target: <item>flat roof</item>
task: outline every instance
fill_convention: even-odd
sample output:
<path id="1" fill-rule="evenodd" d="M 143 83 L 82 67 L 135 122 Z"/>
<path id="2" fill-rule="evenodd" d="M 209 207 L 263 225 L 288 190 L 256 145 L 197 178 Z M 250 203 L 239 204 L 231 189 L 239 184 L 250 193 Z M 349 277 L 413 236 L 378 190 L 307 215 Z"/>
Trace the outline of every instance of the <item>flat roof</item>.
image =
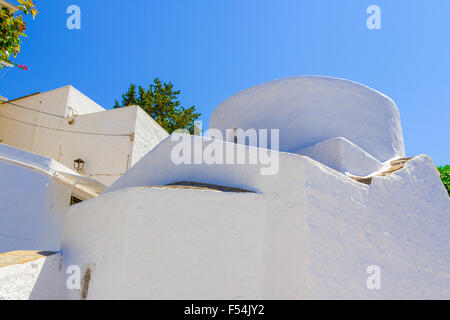
<path id="1" fill-rule="evenodd" d="M 40 94 L 40 92 L 38 92 L 24 96 L 11 100 L 7 101 L 8 102 L 13 102 L 17 101 L 30 97 Z"/>
<path id="2" fill-rule="evenodd" d="M 5 161 L 45 174 L 62 182 L 73 186 L 75 190 L 79 191 L 86 196 L 85 200 L 96 197 L 106 189 L 106 186 L 94 179 L 80 175 L 72 170 L 66 167 L 53 159 L 49 158 L 2 143 L 0 146 L 0 161 Z"/>

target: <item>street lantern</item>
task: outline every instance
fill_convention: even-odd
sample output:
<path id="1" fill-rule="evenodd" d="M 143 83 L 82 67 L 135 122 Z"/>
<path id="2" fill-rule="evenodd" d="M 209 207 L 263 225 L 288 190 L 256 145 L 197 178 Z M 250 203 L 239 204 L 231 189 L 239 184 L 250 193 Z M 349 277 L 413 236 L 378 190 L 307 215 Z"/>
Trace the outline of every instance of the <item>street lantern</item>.
<path id="1" fill-rule="evenodd" d="M 74 160 L 74 167 L 77 172 L 82 172 L 84 171 L 84 167 L 85 161 L 84 161 L 81 159 L 78 159 Z"/>

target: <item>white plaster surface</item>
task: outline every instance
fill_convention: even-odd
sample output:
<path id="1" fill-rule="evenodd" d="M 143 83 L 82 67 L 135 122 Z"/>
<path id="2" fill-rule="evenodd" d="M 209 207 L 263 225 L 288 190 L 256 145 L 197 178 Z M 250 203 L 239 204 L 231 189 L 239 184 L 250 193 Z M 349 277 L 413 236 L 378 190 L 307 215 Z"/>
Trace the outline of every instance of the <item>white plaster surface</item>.
<path id="1" fill-rule="evenodd" d="M 258 194 L 239 194 L 208 191 L 138 188 L 130 188 L 105 195 L 72 208 L 69 213 L 62 248 L 65 257 L 64 266 L 95 264 L 88 299 L 191 299 L 261 298 L 270 293 L 270 288 L 278 286 L 277 276 L 264 268 L 267 223 L 265 209 L 265 199 Z M 282 245 L 303 237 L 302 233 L 288 239 L 280 233 L 278 244 Z M 289 287 L 304 287 L 303 278 L 291 277 Z M 79 299 L 79 291 L 66 291 L 67 298 Z M 300 258 L 293 257 L 292 265 L 298 260 L 297 267 L 302 268 Z M 97 230 L 98 224 L 104 224 L 102 234 Z M 275 262 L 265 261 L 270 264 Z"/>
<path id="2" fill-rule="evenodd" d="M 324 164 L 342 173 L 347 173 L 358 176 L 366 176 L 381 169 L 383 165 L 380 161 L 375 158 L 356 145 L 344 138 L 338 137 L 322 142 L 310 147 L 300 150 L 295 153 L 307 156 Z"/>
<path id="3" fill-rule="evenodd" d="M 405 168 L 386 177 L 375 177 L 371 186 L 360 183 L 305 156 L 280 153 L 280 172 L 273 176 L 260 176 L 259 165 L 172 165 L 167 158 L 174 143 L 167 139 L 101 196 L 71 208 L 62 248 L 68 264 L 96 264 L 96 274 L 91 298 L 171 298 L 195 299 L 199 298 L 310 299 L 444 299 L 450 298 L 449 251 L 450 201 L 430 158 L 422 154 L 406 164 Z M 255 190 L 258 194 L 231 194 L 193 190 L 151 189 L 144 186 L 162 185 L 182 180 L 212 183 Z M 370 291 L 366 285 L 366 268 L 371 265 L 378 265 L 382 271 L 381 290 Z M 208 145 L 212 140 L 199 137 L 191 137 Z M 69 293 L 69 298 L 77 299 L 77 294 Z M 249 151 L 252 147 L 237 145 Z"/>
<path id="4" fill-rule="evenodd" d="M 60 267 L 62 257 L 58 253 L 50 256 L 26 263 L 13 265 L 5 267 L 0 267 L 0 300 L 46 300 L 57 299 L 58 295 L 58 286 L 61 274 Z"/>
<path id="5" fill-rule="evenodd" d="M 93 188 L 100 184 L 82 177 L 55 161 L 50 159 L 5 145 L 0 143 L 0 253 L 16 250 L 37 250 L 58 251 L 60 246 L 64 215 L 69 207 L 71 194 L 78 192 L 78 186 L 72 187 L 75 182 L 89 185 Z M 64 180 L 57 178 L 57 174 L 69 175 L 69 179 Z"/>
<path id="6" fill-rule="evenodd" d="M 449 251 L 450 201 L 432 161 L 428 156 L 421 155 L 408 162 L 404 169 L 385 177 L 375 177 L 369 188 L 355 189 L 340 179 L 318 179 L 313 172 L 307 176 L 306 184 L 308 191 L 306 195 L 308 218 L 308 298 L 316 299 L 450 299 L 450 268 Z M 381 270 L 381 290 L 367 290 L 366 283 L 368 276 L 365 271 L 369 265 L 378 265 Z"/>
<path id="7" fill-rule="evenodd" d="M 132 166 L 142 159 L 148 152 L 154 148 L 163 140 L 170 135 L 153 119 L 142 109 L 136 106 L 132 106 L 136 110 L 135 133 L 135 140 L 133 146 L 131 161 L 131 166 Z"/>
<path id="8" fill-rule="evenodd" d="M 313 76 L 304 76 L 281 79 L 269 82 L 244 90 L 234 95 L 225 101 L 214 110 L 210 122 L 210 128 L 220 129 L 225 135 L 225 130 L 234 128 L 249 129 L 280 129 L 280 151 L 295 152 L 331 138 L 344 137 L 381 161 L 385 161 L 398 156 L 404 156 L 404 146 L 399 113 L 395 103 L 386 96 L 361 84 L 341 79 Z"/>
<path id="9" fill-rule="evenodd" d="M 261 168 L 269 168 L 272 164 L 213 164 L 209 165 L 193 164 L 176 165 L 172 160 L 172 152 L 178 153 L 177 149 L 185 136 L 191 147 L 204 150 L 216 143 L 222 149 L 225 156 L 226 145 L 233 147 L 235 154 L 243 154 L 245 159 L 249 159 L 249 152 L 256 152 L 258 148 L 225 142 L 204 137 L 179 134 L 174 134 L 177 138 L 173 140 L 170 136 L 164 140 L 146 156 L 128 171 L 126 175 L 121 178 L 104 192 L 110 192 L 134 186 L 157 186 L 179 181 L 193 181 L 216 184 L 261 192 L 269 190 L 278 190 L 288 187 L 283 185 L 283 180 L 291 176 L 297 176 L 297 170 L 292 170 L 291 164 L 282 166 L 281 161 L 290 161 L 301 156 L 268 150 L 264 150 L 275 159 L 280 155 L 279 173 L 271 176 L 261 176 Z M 194 163 L 193 150 L 190 163 Z"/>
<path id="10" fill-rule="evenodd" d="M 117 120 L 131 121 L 138 141 L 136 149 L 129 142 L 127 151 L 135 165 L 100 196 L 71 207 L 66 215 L 61 249 L 65 261 L 55 277 L 43 276 L 33 290 L 36 297 L 55 297 L 65 299 L 81 299 L 80 290 L 67 290 L 64 270 L 71 265 L 92 269 L 87 299 L 450 299 L 450 231 L 450 200 L 432 160 L 427 155 L 420 155 L 406 163 L 404 168 L 387 176 L 373 177 L 371 185 L 361 184 L 342 173 L 362 174 L 379 169 L 380 162 L 404 155 L 398 111 L 392 100 L 364 86 L 343 80 L 318 77 L 301 77 L 276 81 L 247 90 L 231 98 L 215 111 L 211 122 L 221 128 L 281 128 L 281 151 L 296 152 L 305 148 L 309 156 L 260 149 L 197 136 L 175 135 L 157 143 L 165 135 L 153 122 L 140 115 L 139 108 L 133 107 L 110 111 Z M 55 223 L 59 226 L 65 207 L 50 213 L 49 205 L 61 189 L 46 176 L 5 161 L 0 161 L 0 188 L 8 201 L 3 200 L 0 221 L 0 245 L 10 250 L 40 244 L 38 250 L 53 250 L 59 243 L 55 233 L 41 231 Z M 194 161 L 198 153 L 214 146 L 226 159 L 230 151 L 248 156 L 262 152 L 271 157 L 272 163 L 236 164 L 205 163 L 205 158 L 197 164 L 174 164 L 173 157 L 182 137 L 186 137 Z M 191 181 L 247 189 L 256 193 L 230 193 L 190 189 L 174 189 L 163 186 L 178 181 Z M 368 290 L 366 267 L 377 265 L 381 271 L 381 290 Z M 76 119 L 76 125 L 101 124 L 94 113 Z M 7 276 L 18 280 L 36 274 L 30 269 L 14 271 Z M 262 170 L 272 165 L 280 169 L 273 175 L 261 175 Z M 157 132 L 155 140 L 140 137 L 148 129 Z M 31 157 L 29 162 L 48 167 L 47 162 Z M 147 148 L 154 148 L 139 161 Z"/>
<path id="11" fill-rule="evenodd" d="M 91 99 L 86 96 L 79 91 L 75 88 L 69 85 L 69 92 L 67 100 L 67 106 L 73 108 L 78 115 L 81 115 L 105 111 L 105 109 Z"/>
<path id="12" fill-rule="evenodd" d="M 42 173 L 6 162 L 0 161 L 0 188 L 1 192 L 0 211 L 0 253 L 16 250 L 59 250 L 63 223 L 63 216 L 70 203 L 69 187 Z"/>

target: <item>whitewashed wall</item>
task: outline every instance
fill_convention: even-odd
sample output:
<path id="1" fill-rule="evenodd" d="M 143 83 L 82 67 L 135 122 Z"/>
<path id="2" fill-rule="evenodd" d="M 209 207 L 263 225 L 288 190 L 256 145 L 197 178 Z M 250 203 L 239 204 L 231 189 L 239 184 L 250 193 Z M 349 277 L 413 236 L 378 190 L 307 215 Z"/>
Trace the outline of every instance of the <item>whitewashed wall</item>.
<path id="1" fill-rule="evenodd" d="M 70 204 L 70 186 L 64 185 L 45 174 L 0 160 L 0 253 L 16 250 L 59 250 L 61 238 L 64 215 Z"/>
<path id="2" fill-rule="evenodd" d="M 188 180 L 208 183 L 212 183 L 251 190 L 259 192 L 264 192 L 290 187 L 283 185 L 286 180 L 289 176 L 301 178 L 301 171 L 295 170 L 291 170 L 293 165 L 295 168 L 295 161 L 299 156 L 291 154 L 281 153 L 273 151 L 268 151 L 274 154 L 274 159 L 278 159 L 277 154 L 283 155 L 279 158 L 287 162 L 285 165 L 279 165 L 280 170 L 279 174 L 270 176 L 261 176 L 261 168 L 267 168 L 270 166 L 257 164 L 253 165 L 246 164 L 240 165 L 177 165 L 172 160 L 172 152 L 179 153 L 181 138 L 186 137 L 193 149 L 194 148 L 204 149 L 213 143 L 217 143 L 223 150 L 225 155 L 225 146 L 230 145 L 234 148 L 235 152 L 241 152 L 248 160 L 249 154 L 249 150 L 257 152 L 258 148 L 248 147 L 197 136 L 174 134 L 177 138 L 173 140 L 169 137 L 163 141 L 145 157 L 128 171 L 126 175 L 109 187 L 105 192 L 111 192 L 117 190 L 135 186 L 156 185 L 162 185 L 174 182 Z M 195 160 L 191 156 L 191 163 Z"/>
<path id="3" fill-rule="evenodd" d="M 73 207 L 68 215 L 62 249 L 64 253 L 64 268 L 78 264 L 82 270 L 85 265 L 94 265 L 88 299 L 215 299 L 242 298 L 257 299 L 270 295 L 271 289 L 279 286 L 279 277 L 270 270 L 264 270 L 266 263 L 274 264 L 266 254 L 266 236 L 267 224 L 264 198 L 255 194 L 235 194 L 210 191 L 176 190 L 138 188 L 119 191 Z M 290 278 L 290 287 L 304 287 L 303 279 Z M 67 290 L 65 298 L 80 299 L 80 292 Z M 103 233 L 93 232 L 98 225 L 106 222 Z M 285 239 L 286 244 L 296 238 Z"/>
<path id="4" fill-rule="evenodd" d="M 73 108 L 78 115 L 83 115 L 92 113 L 105 111 L 106 110 L 91 99 L 83 94 L 75 88 L 71 86 L 66 86 L 70 89 L 68 91 L 67 102 L 67 106 Z"/>
<path id="5" fill-rule="evenodd" d="M 211 116 L 210 128 L 220 129 L 223 133 L 227 129 L 239 128 L 246 129 L 280 129 L 280 150 L 286 152 L 295 152 L 323 141 L 337 137 L 343 137 L 354 143 L 382 162 L 398 156 L 404 156 L 404 145 L 399 112 L 394 102 L 388 97 L 364 85 L 342 79 L 316 76 L 300 76 L 270 81 L 242 91 L 229 98 L 216 108 Z"/>
<path id="6" fill-rule="evenodd" d="M 162 141 L 169 136 L 167 132 L 153 119 L 147 114 L 144 110 L 137 106 L 132 106 L 136 110 L 135 123 L 135 134 L 133 146 L 132 150 L 131 165 L 132 166 L 142 159 L 146 155 L 153 149 Z"/>
<path id="7" fill-rule="evenodd" d="M 58 253 L 50 256 L 24 263 L 20 263 L 4 267 L 0 267 L 0 300 L 50 300 L 57 299 L 59 295 L 58 292 L 59 288 L 56 284 L 60 281 L 62 274 L 60 267 L 62 262 L 62 258 Z"/>
<path id="8" fill-rule="evenodd" d="M 375 177 L 369 188 L 355 188 L 342 179 L 317 175 L 317 169 L 309 162 L 305 168 L 308 173 L 306 183 L 309 187 L 306 195 L 308 218 L 308 297 L 318 299 L 450 299 L 450 279 L 447 274 L 450 269 L 449 251 L 450 200 L 431 159 L 423 155 L 415 158 L 406 164 L 404 169 L 386 177 Z M 378 266 L 381 271 L 381 290 L 368 290 L 366 284 L 368 276 L 366 268 L 373 265 Z"/>
<path id="9" fill-rule="evenodd" d="M 93 287 L 91 298 L 198 298 L 343 299 L 406 299 L 449 298 L 449 248 L 450 201 L 431 159 L 426 156 L 419 156 L 407 163 L 404 169 L 386 177 L 376 177 L 370 186 L 359 183 L 305 156 L 280 153 L 280 172 L 273 176 L 261 176 L 258 165 L 225 166 L 221 165 L 174 165 L 168 160 L 174 144 L 167 139 L 100 197 L 71 208 L 66 227 L 63 249 L 67 264 L 96 265 L 99 287 Z M 198 191 L 155 190 L 144 187 L 165 184 L 183 180 L 220 184 L 254 190 L 257 194 L 232 194 Z M 381 291 L 367 289 L 367 268 L 370 264 L 381 267 Z M 232 284 L 243 283 L 230 290 L 230 284 L 218 282 L 223 276 Z M 213 257 L 220 257 L 224 266 L 215 266 Z M 207 145 L 211 140 L 193 136 Z M 100 284 L 109 289 L 100 293 Z M 252 257 L 251 270 L 246 256 Z M 102 236 L 96 231 L 101 228 L 106 233 Z M 76 299 L 77 295 L 73 293 L 68 297 Z"/>
<path id="10" fill-rule="evenodd" d="M 92 185 L 91 190 L 79 186 L 86 180 L 54 160 L 2 144 L 0 144 L 0 253 L 16 250 L 35 250 L 58 251 L 60 247 L 64 217 L 70 205 L 70 198 L 73 193 L 84 200 L 95 196 L 94 189 L 102 186 L 88 180 Z M 64 174 L 72 175 L 70 179 L 57 176 Z"/>
<path id="11" fill-rule="evenodd" d="M 295 152 L 296 154 L 305 155 L 333 169 L 342 173 L 349 173 L 358 176 L 367 176 L 379 170 L 383 167 L 383 163 L 378 160 L 366 152 L 362 149 L 346 139 L 341 137 L 337 137 L 329 140 L 324 141 L 302 150 Z"/>

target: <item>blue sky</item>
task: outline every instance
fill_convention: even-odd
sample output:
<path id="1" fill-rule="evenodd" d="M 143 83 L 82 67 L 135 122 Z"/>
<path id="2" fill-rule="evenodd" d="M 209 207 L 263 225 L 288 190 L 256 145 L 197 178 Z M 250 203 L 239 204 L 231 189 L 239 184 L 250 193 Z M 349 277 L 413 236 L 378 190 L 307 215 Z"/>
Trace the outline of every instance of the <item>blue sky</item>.
<path id="1" fill-rule="evenodd" d="M 172 82 L 182 91 L 181 100 L 184 106 L 196 105 L 206 126 L 214 108 L 229 96 L 243 89 L 271 80 L 294 75 L 324 75 L 345 78 L 366 84 L 386 94 L 395 100 L 400 110 L 408 155 L 429 154 L 439 166 L 450 162 L 449 134 L 450 104 L 450 1 L 446 0 L 370 0 L 176 0 L 154 1 L 150 0 L 120 1 L 116 0 L 36 0 L 40 15 L 29 23 L 28 38 L 24 40 L 21 53 L 15 62 L 28 65 L 30 71 L 12 70 L 0 74 L 0 94 L 12 98 L 71 84 L 106 108 L 110 108 L 132 82 L 146 87 L 155 77 Z M 68 30 L 66 26 L 66 8 L 73 4 L 81 6 L 82 30 Z M 368 30 L 366 8 L 374 3 L 381 8 L 382 30 Z"/>

